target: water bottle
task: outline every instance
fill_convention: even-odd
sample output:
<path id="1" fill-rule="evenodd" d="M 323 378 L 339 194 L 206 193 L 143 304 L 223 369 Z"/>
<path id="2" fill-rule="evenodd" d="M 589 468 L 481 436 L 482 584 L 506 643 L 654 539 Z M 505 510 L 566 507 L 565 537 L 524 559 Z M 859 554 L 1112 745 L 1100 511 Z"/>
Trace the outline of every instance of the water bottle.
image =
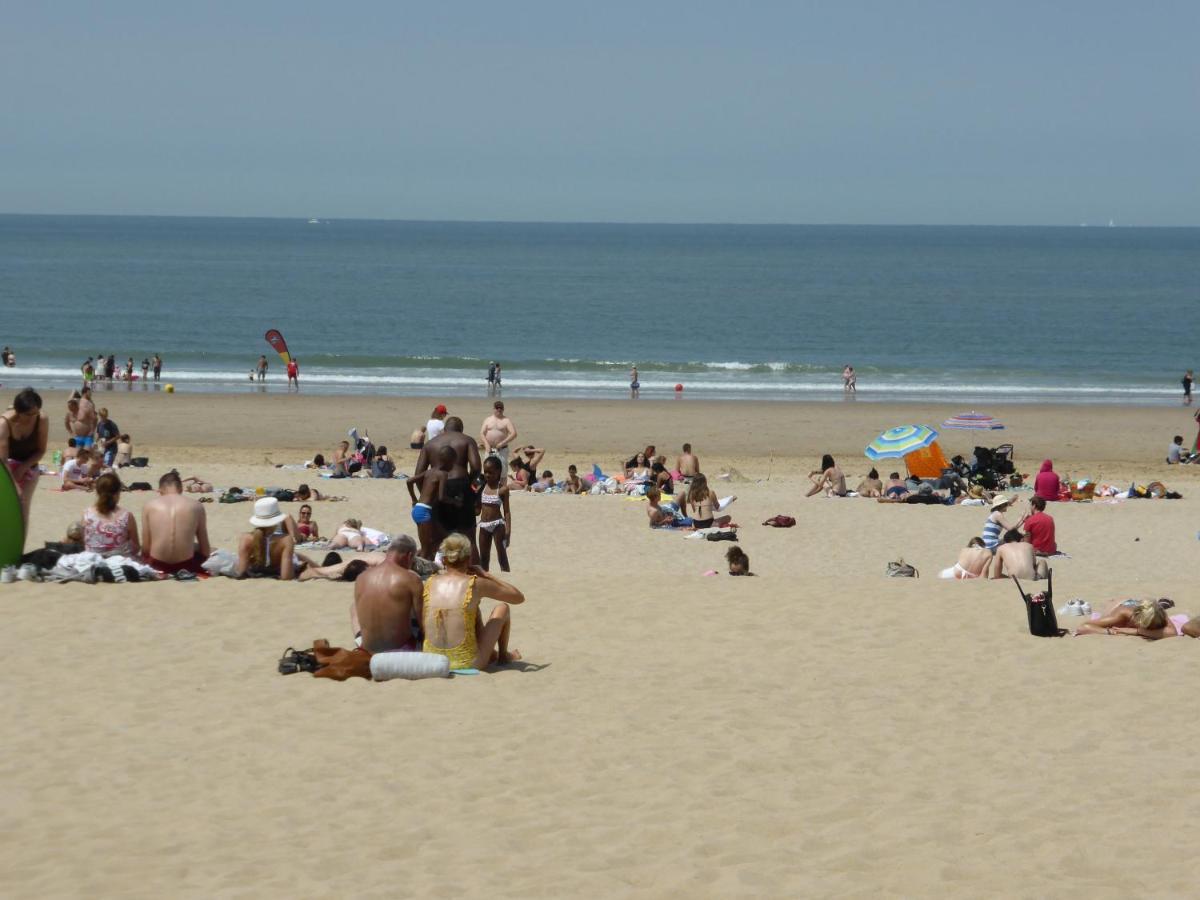
<path id="1" fill-rule="evenodd" d="M 61 465 L 63 459 L 63 455 L 61 450 L 55 450 L 52 456 L 53 464 L 57 467 Z"/>

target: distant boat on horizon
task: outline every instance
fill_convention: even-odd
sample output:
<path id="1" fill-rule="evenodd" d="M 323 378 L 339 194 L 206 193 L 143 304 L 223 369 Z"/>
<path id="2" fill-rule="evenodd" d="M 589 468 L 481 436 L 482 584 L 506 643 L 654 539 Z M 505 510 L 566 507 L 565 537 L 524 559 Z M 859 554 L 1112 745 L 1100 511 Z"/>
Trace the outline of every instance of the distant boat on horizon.
<path id="1" fill-rule="evenodd" d="M 308 220 L 308 224 L 312 225 L 317 224 L 321 224 L 320 220 L 316 218 L 311 218 Z"/>

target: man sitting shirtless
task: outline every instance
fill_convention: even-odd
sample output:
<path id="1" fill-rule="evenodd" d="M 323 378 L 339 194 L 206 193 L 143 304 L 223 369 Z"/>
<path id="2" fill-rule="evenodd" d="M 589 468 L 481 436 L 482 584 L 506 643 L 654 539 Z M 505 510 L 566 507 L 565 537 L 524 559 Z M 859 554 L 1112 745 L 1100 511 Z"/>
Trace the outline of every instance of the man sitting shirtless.
<path id="1" fill-rule="evenodd" d="M 171 471 L 159 478 L 159 496 L 146 503 L 141 514 L 142 547 L 148 565 L 167 574 L 183 570 L 199 574 L 203 572 L 202 563 L 209 557 L 211 550 L 207 530 L 205 509 L 196 499 L 184 495 L 182 480 L 177 472 Z"/>
<path id="2" fill-rule="evenodd" d="M 354 600 L 351 607 L 351 621 L 357 645 L 373 653 L 400 650 L 417 650 L 420 646 L 413 630 L 413 621 L 420 622 L 422 589 L 422 581 L 412 569 L 417 547 L 414 538 L 401 534 L 393 538 L 383 562 L 367 569 L 355 581 Z"/>
<path id="3" fill-rule="evenodd" d="M 991 579 L 997 579 L 1013 576 L 1023 580 L 1041 580 L 1047 577 L 1048 565 L 1045 558 L 1035 556 L 1035 550 L 1032 544 L 1024 541 L 1020 532 L 1014 529 L 1004 535 L 1003 542 L 996 550 L 991 566 Z"/>

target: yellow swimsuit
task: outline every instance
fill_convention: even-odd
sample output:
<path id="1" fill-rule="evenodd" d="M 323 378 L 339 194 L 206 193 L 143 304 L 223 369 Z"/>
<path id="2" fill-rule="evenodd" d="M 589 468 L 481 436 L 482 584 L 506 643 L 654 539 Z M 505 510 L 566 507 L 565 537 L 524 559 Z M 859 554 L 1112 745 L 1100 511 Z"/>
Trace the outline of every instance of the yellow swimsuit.
<path id="1" fill-rule="evenodd" d="M 474 667 L 478 654 L 475 626 L 475 612 L 470 609 L 476 577 L 470 577 L 461 609 L 464 627 L 464 635 L 461 643 L 451 648 L 436 646 L 430 640 L 436 623 L 442 641 L 447 640 L 445 617 L 451 610 L 440 608 L 431 611 L 429 606 L 430 586 L 437 576 L 432 576 L 425 583 L 423 590 L 423 606 L 424 624 L 426 635 L 423 645 L 424 652 L 441 654 L 449 658 L 451 669 L 465 669 Z"/>

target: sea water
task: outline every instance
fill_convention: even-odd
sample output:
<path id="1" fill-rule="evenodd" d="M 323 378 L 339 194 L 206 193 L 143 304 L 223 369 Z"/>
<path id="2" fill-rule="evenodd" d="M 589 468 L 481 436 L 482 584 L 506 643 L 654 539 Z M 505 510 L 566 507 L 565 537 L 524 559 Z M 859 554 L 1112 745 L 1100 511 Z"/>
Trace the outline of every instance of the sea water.
<path id="1" fill-rule="evenodd" d="M 1194 339 L 1200 324 L 1200 229 L 549 224 L 0 215 L 0 343 L 14 348 L 19 367 L 0 371 L 4 389 L 30 384 L 41 389 L 74 387 L 84 357 L 113 353 L 120 364 L 161 353 L 165 377 L 178 390 L 250 391 L 249 373 L 263 352 L 271 362 L 267 390 L 283 390 L 283 365 L 263 339 L 266 329 L 279 328 L 300 364 L 303 391 L 451 396 L 483 393 L 489 360 L 501 362 L 506 396 L 627 397 L 629 369 L 637 364 L 644 397 L 667 397 L 682 383 L 685 398 L 842 399 L 841 367 L 856 367 L 860 400 L 931 399 L 962 405 L 1048 400 L 1143 403 L 1178 402 L 1182 371 L 1200 366 Z"/>

